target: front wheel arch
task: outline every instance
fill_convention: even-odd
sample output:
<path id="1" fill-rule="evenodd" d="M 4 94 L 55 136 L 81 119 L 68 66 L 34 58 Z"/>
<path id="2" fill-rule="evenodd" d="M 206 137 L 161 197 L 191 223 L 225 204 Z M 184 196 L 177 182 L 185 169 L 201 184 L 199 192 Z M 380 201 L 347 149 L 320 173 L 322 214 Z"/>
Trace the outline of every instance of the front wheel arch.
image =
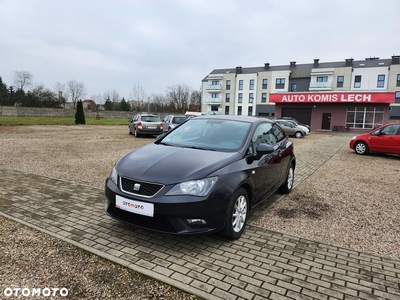
<path id="1" fill-rule="evenodd" d="M 236 190 L 229 202 L 229 203 L 224 219 L 224 224 L 220 234 L 224 237 L 230 240 L 236 240 L 240 238 L 244 231 L 249 218 L 250 204 L 250 198 L 245 188 L 241 187 Z"/>
<path id="2" fill-rule="evenodd" d="M 365 142 L 361 141 L 356 141 L 354 145 L 354 150 L 356 154 L 360 155 L 364 155 L 369 153 L 369 149 L 367 144 Z"/>

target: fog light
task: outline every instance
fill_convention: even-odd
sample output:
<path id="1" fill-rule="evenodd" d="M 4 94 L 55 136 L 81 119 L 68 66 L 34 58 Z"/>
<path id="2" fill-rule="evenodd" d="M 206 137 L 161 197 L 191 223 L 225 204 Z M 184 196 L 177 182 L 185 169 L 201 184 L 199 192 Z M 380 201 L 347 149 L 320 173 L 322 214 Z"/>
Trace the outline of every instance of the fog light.
<path id="1" fill-rule="evenodd" d="M 208 223 L 205 220 L 201 219 L 187 219 L 188 224 L 191 225 L 204 225 Z"/>

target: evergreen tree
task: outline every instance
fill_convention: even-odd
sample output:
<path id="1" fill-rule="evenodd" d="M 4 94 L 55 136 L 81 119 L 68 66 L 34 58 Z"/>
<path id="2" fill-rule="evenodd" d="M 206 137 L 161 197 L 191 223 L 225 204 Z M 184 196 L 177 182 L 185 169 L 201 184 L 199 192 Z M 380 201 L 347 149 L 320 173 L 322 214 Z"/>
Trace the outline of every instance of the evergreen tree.
<path id="1" fill-rule="evenodd" d="M 119 107 L 121 111 L 130 111 L 130 107 L 131 108 L 129 103 L 125 101 L 127 100 L 123 99 L 125 98 L 123 97 L 120 103 L 120 107 Z"/>
<path id="2" fill-rule="evenodd" d="M 82 100 L 79 100 L 77 103 L 77 105 L 75 117 L 75 124 L 86 124 L 85 120 L 85 116 L 84 113 Z"/>
<path id="3" fill-rule="evenodd" d="M 112 110 L 113 110 L 113 104 L 108 96 L 107 98 L 104 105 L 104 109 L 109 111 Z"/>

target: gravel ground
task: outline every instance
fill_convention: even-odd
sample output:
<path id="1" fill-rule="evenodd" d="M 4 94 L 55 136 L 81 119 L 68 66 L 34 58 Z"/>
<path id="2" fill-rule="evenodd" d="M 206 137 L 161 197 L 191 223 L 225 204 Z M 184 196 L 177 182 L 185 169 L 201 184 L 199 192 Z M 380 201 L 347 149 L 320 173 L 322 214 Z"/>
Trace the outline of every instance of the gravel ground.
<path id="1" fill-rule="evenodd" d="M 257 221 L 257 225 L 272 230 L 391 258 L 400 259 L 400 184 L 400 157 L 379 155 L 361 156 L 355 155 L 346 144 L 339 152 L 281 201 L 264 213 Z M 7 287 L 68 287 L 80 292 L 73 299 L 200 299 L 92 255 L 61 241 L 4 218 L 0 217 L 0 293 Z M 145 137 L 137 139 L 128 135 L 128 126 L 34 126 L 0 127 L 0 167 L 18 170 L 101 188 L 113 165 L 120 156 L 134 148 L 151 142 L 155 139 Z M 329 134 L 312 134 L 303 139 L 293 139 L 296 151 L 301 151 L 320 139 L 329 138 Z"/>

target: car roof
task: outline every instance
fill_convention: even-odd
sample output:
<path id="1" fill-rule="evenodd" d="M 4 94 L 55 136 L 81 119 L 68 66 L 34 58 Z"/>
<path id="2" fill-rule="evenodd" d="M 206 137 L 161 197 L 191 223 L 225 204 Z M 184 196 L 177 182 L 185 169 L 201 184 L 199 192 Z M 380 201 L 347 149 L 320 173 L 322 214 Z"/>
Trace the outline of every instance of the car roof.
<path id="1" fill-rule="evenodd" d="M 223 115 L 208 115 L 204 116 L 198 116 L 192 119 L 213 119 L 228 120 L 245 121 L 243 122 L 257 123 L 265 121 L 272 123 L 273 123 L 273 120 L 267 118 L 263 118 L 251 116 Z"/>

